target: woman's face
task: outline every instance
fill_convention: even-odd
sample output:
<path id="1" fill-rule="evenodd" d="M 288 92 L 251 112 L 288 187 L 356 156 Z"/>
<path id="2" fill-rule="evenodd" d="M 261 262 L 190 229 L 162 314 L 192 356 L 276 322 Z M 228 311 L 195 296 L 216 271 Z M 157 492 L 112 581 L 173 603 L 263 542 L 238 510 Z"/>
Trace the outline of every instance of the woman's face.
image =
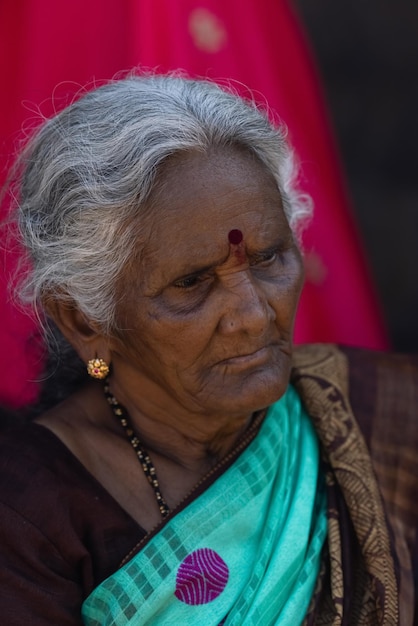
<path id="1" fill-rule="evenodd" d="M 266 406 L 281 396 L 288 385 L 294 319 L 303 275 L 301 259 L 282 207 L 281 198 L 274 181 L 261 164 L 249 155 L 234 149 L 226 149 L 207 155 L 193 153 L 178 157 L 165 167 L 159 193 L 152 197 L 152 209 L 145 223 L 145 243 L 137 270 L 132 268 L 122 282 L 125 294 L 118 315 L 120 332 L 111 345 L 114 380 L 117 386 L 123 385 L 133 398 L 154 393 L 189 411 L 206 414 L 251 412 Z M 238 245 L 231 244 L 228 235 L 233 230 L 240 230 L 244 240 Z"/>

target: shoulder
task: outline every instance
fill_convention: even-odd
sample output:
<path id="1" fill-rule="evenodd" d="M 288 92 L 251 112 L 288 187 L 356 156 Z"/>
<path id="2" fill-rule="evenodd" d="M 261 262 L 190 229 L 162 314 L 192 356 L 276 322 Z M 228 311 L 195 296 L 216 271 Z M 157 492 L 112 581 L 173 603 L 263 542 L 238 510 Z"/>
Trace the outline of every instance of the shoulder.
<path id="1" fill-rule="evenodd" d="M 400 605 L 405 612 L 412 611 L 414 591 L 412 585 L 418 586 L 418 381 L 418 355 L 398 354 L 320 344 L 296 348 L 292 379 L 316 427 L 323 449 L 332 466 L 341 489 L 346 477 L 358 486 L 377 484 L 379 497 L 373 501 L 373 493 L 362 501 L 350 493 L 346 503 L 356 503 L 351 511 L 363 525 L 369 514 L 369 502 L 382 501 L 388 525 L 399 579 Z M 359 518 L 358 511 L 364 516 Z"/>
<path id="2" fill-rule="evenodd" d="M 296 348 L 292 378 L 316 427 L 322 443 L 331 457 L 345 446 L 347 454 L 345 470 L 349 472 L 358 451 L 364 450 L 368 455 L 394 536 L 399 561 L 404 572 L 411 571 L 418 559 L 418 355 L 398 354 L 320 344 Z M 357 430 L 359 436 L 352 437 Z"/>
<path id="3" fill-rule="evenodd" d="M 418 449 L 418 354 L 403 354 L 391 352 L 383 352 L 329 344 L 310 344 L 296 347 L 292 377 L 297 380 L 321 380 L 324 388 L 328 384 L 341 391 L 342 396 L 346 397 L 368 445 L 373 453 L 377 440 L 385 440 L 394 446 Z"/>
<path id="4" fill-rule="evenodd" d="M 0 434 L 0 540 L 2 547 L 2 566 L 0 572 L 0 584 L 5 593 L 0 601 L 1 615 L 7 617 L 7 623 L 26 623 L 29 614 L 31 623 L 44 624 L 47 617 L 54 623 L 70 624 L 80 623 L 76 618 L 84 589 L 92 586 L 91 572 L 85 571 L 80 580 L 81 563 L 88 561 L 88 553 L 81 539 L 82 535 L 73 527 L 71 511 L 71 489 L 65 487 L 66 449 L 48 430 L 34 424 L 12 427 Z"/>
<path id="5" fill-rule="evenodd" d="M 0 432 L 0 497 L 8 486 L 12 491 L 14 486 L 9 483 L 15 479 L 23 484 L 28 480 L 29 485 L 33 477 L 42 473 L 43 480 L 49 475 L 51 480 L 56 481 L 55 471 L 58 465 L 65 467 L 68 462 L 69 452 L 56 436 L 46 428 L 35 423 L 28 423 L 8 427 Z"/>
<path id="6" fill-rule="evenodd" d="M 66 527 L 65 519 L 73 518 L 82 524 L 82 517 L 72 515 L 83 503 L 77 502 L 81 484 L 89 482 L 87 474 L 77 460 L 54 434 L 40 425 L 30 423 L 28 424 L 9 428 L 0 434 L 0 502 L 2 506 L 14 512 L 14 516 L 20 516 L 23 522 L 41 530 L 53 542 Z M 55 514 L 51 517 L 51 509 Z"/>
<path id="7" fill-rule="evenodd" d="M 418 355 L 374 351 L 330 344 L 310 344 L 296 347 L 295 351 L 292 375 L 292 381 L 303 381 L 303 390 L 307 394 L 314 384 L 309 385 L 309 381 L 319 382 L 322 389 L 330 386 L 341 393 L 341 401 L 347 400 L 371 452 L 375 451 L 377 441 L 386 441 L 399 451 L 404 448 L 418 448 Z"/>
<path id="8" fill-rule="evenodd" d="M 342 435 L 343 429 L 347 428 L 352 415 L 365 441 L 383 494 L 388 506 L 398 510 L 402 509 L 412 524 L 418 524 L 418 355 L 389 353 L 329 345 L 307 345 L 296 349 L 292 379 L 310 413 L 317 415 L 317 421 L 320 426 L 327 422 L 320 417 L 326 413 L 342 425 L 335 430 Z M 328 435 L 325 428 L 324 436 Z"/>
<path id="9" fill-rule="evenodd" d="M 401 527 L 408 530 L 409 542 L 416 542 L 417 558 L 418 559 L 418 403 L 418 355 L 388 353 L 342 348 L 349 364 L 349 377 L 350 401 L 353 412 L 365 439 L 387 509 Z"/>
<path id="10" fill-rule="evenodd" d="M 131 520 L 112 497 L 63 442 L 49 429 L 37 423 L 28 424 L 9 428 L 0 434 L 0 504 L 12 510 L 54 542 L 66 544 L 66 534 L 71 533 L 82 541 L 96 533 L 105 532 L 108 526 L 125 524 Z"/>
<path id="11" fill-rule="evenodd" d="M 127 553 L 143 536 L 143 532 L 110 495 L 84 467 L 66 446 L 48 429 L 34 422 L 26 425 L 8 428 L 0 434 L 0 542 L 3 546 L 2 559 L 6 578 L 11 576 L 10 571 L 17 567 L 24 579 L 37 580 L 39 585 L 43 579 L 47 590 L 48 581 L 55 581 L 57 589 L 66 588 L 65 581 L 72 581 L 84 597 L 96 585 L 113 572 Z M 16 588 L 21 588 L 24 582 L 19 578 L 16 582 Z"/>
<path id="12" fill-rule="evenodd" d="M 399 446 L 412 447 L 418 444 L 418 355 L 382 352 L 343 347 L 340 349 L 347 359 L 348 365 L 350 399 L 353 411 L 369 446 L 374 449 L 377 439 Z"/>

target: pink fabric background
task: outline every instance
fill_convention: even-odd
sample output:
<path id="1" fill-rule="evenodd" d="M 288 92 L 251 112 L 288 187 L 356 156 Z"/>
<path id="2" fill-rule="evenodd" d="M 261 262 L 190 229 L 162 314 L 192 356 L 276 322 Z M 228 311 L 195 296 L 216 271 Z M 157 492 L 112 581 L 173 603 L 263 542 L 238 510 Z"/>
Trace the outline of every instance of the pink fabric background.
<path id="1" fill-rule="evenodd" d="M 38 108 L 47 117 L 67 104 L 82 85 L 114 76 L 116 72 L 130 69 L 138 64 L 163 71 L 184 67 L 191 74 L 223 80 L 231 78 L 249 87 L 287 123 L 292 142 L 301 160 L 303 188 L 314 198 L 315 216 L 305 235 L 307 278 L 297 322 L 296 341 L 332 341 L 378 348 L 387 347 L 387 338 L 356 230 L 352 220 L 314 64 L 299 23 L 290 5 L 284 0 L 92 0 L 73 0 L 63 3 L 52 0 L 4 0 L 0 5 L 0 63 L 2 90 L 0 105 L 0 152 L 2 181 L 16 149 L 22 126 L 27 129 L 39 122 Z M 15 255 L 2 253 L 1 258 L 0 297 L 0 344 L 2 348 L 0 367 L 0 402 L 15 405 L 22 404 L 36 397 L 38 377 L 42 366 L 42 354 L 36 339 L 37 331 L 34 323 L 17 311 L 6 295 L 6 281 L 16 262 Z"/>

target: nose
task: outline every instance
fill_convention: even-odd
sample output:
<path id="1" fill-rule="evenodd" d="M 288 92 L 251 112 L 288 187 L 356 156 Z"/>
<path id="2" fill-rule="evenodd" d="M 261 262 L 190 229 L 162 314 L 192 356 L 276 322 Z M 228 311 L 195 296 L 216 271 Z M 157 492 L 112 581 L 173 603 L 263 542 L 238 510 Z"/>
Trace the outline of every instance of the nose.
<path id="1" fill-rule="evenodd" d="M 217 327 L 222 334 L 231 334 L 239 332 L 244 332 L 251 336 L 256 337 L 262 336 L 276 317 L 275 312 L 269 303 L 267 295 L 262 287 L 251 274 L 251 268 L 243 270 L 222 276 L 221 282 L 223 294 L 222 301 L 222 313 Z"/>

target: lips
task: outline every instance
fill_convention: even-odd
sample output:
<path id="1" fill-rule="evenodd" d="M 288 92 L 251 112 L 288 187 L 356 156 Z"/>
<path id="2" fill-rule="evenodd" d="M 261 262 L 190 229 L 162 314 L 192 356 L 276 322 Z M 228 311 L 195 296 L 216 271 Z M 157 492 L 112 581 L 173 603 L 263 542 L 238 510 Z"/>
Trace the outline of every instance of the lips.
<path id="1" fill-rule="evenodd" d="M 270 355 L 271 349 L 274 346 L 270 345 L 268 346 L 264 346 L 252 352 L 248 352 L 232 356 L 219 362 L 220 365 L 229 365 L 227 366 L 240 365 L 244 366 L 247 365 L 252 365 L 261 364 L 267 361 Z"/>

